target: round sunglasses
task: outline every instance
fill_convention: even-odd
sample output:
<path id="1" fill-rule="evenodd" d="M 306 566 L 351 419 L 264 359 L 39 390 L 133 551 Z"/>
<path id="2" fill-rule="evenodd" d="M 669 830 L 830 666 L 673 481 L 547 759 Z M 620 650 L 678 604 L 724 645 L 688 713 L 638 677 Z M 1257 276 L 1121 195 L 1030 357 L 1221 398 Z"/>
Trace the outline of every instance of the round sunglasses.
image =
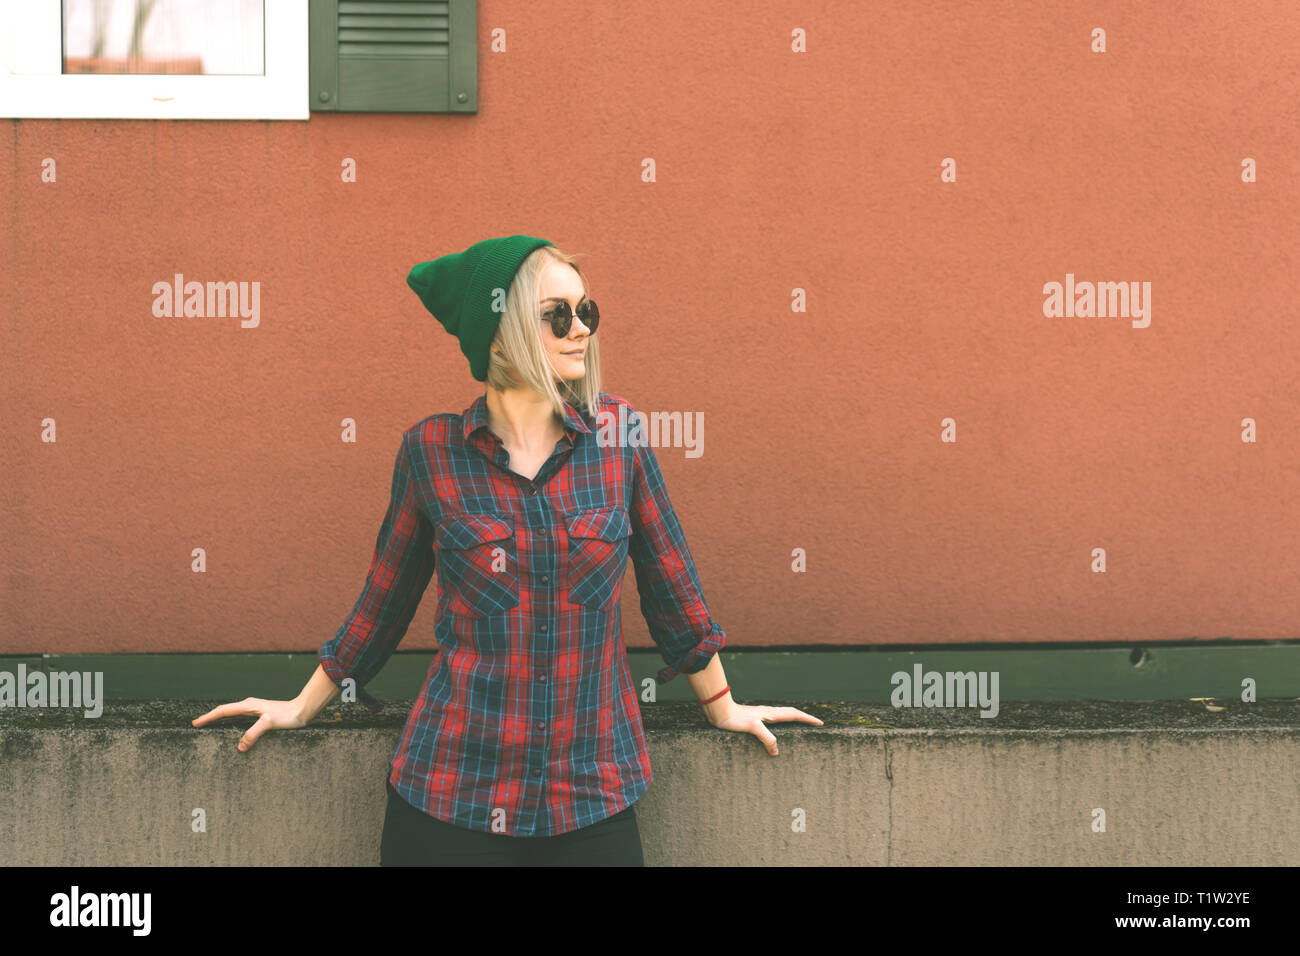
<path id="1" fill-rule="evenodd" d="M 568 302 L 562 300 L 541 314 L 541 318 L 550 323 L 552 331 L 556 338 L 566 338 L 571 328 L 574 312 Z M 590 299 L 585 299 L 578 305 L 577 316 L 592 334 L 596 332 L 600 319 L 599 311 L 594 301 Z"/>

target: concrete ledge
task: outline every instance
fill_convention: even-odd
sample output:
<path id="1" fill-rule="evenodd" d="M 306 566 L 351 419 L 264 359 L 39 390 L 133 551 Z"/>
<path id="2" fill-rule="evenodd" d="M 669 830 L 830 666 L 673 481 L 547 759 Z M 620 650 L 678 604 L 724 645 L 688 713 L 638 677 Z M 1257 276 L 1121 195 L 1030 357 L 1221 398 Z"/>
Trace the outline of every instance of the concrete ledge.
<path id="1" fill-rule="evenodd" d="M 918 663 L 927 671 L 999 673 L 1001 699 L 1052 701 L 1095 700 L 1129 701 L 1176 700 L 1220 696 L 1239 700 L 1245 678 L 1254 681 L 1259 699 L 1300 698 L 1300 641 L 1252 641 L 1218 639 L 1083 646 L 1061 642 L 983 645 L 945 644 L 922 648 L 882 644 L 843 648 L 806 646 L 797 650 L 724 648 L 719 654 L 731 685 L 742 688 L 746 699 L 793 699 L 891 704 L 896 672 L 912 673 Z M 0 657 L 0 671 L 102 672 L 104 696 L 113 700 L 241 698 L 248 695 L 274 699 L 295 696 L 319 663 L 315 647 L 308 652 L 49 654 Z M 414 698 L 421 692 L 436 651 L 397 650 L 366 688 L 382 700 Z M 657 649 L 627 648 L 627 656 L 634 683 L 653 677 L 664 663 Z M 673 681 L 656 687 L 658 702 L 694 700 L 688 681 Z"/>
<path id="2" fill-rule="evenodd" d="M 781 756 L 769 757 L 755 737 L 710 728 L 694 703 L 642 705 L 655 781 L 637 806 L 647 865 L 1296 865 L 1300 850 L 1300 703 L 1267 699 L 1257 703 L 1221 702 L 1217 712 L 1197 702 L 1003 702 L 996 718 L 981 718 L 974 709 L 895 709 L 887 705 L 807 701 L 783 701 L 825 719 L 825 726 L 773 725 Z M 388 760 L 413 701 L 391 701 L 380 716 L 337 702 L 306 729 L 268 732 L 247 755 L 234 748 L 249 720 L 196 730 L 189 721 L 222 701 L 111 701 L 96 720 L 67 709 L 0 708 L 0 861 L 7 865 L 376 865 L 382 825 Z M 207 833 L 191 832 L 193 809 L 206 812 Z M 1092 832 L 1094 807 L 1105 811 L 1105 832 Z M 807 830 L 796 833 L 791 825 L 801 811 Z"/>

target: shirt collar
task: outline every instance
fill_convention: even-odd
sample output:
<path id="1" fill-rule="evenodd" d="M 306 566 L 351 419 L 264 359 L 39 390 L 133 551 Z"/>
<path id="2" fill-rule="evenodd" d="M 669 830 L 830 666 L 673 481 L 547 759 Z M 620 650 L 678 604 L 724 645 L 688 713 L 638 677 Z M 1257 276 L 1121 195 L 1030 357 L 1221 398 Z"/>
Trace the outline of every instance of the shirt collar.
<path id="1" fill-rule="evenodd" d="M 463 436 L 467 442 L 471 435 L 479 429 L 487 427 L 488 422 L 486 394 L 482 394 L 462 413 L 463 423 Z M 583 417 L 569 402 L 563 401 L 565 421 L 565 430 L 571 442 L 574 440 L 574 433 L 580 432 L 591 433 L 591 428 Z"/>

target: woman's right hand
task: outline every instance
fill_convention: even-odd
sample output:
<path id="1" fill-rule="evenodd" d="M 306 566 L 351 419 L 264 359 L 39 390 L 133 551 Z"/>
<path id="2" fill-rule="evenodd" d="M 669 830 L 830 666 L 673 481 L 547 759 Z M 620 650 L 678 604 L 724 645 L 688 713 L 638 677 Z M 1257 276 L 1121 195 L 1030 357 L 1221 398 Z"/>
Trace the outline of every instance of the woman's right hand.
<path id="1" fill-rule="evenodd" d="M 249 697 L 240 702 L 227 703 L 216 707 L 192 721 L 192 726 L 199 727 L 215 722 L 248 716 L 257 715 L 258 719 L 244 734 L 237 745 L 241 752 L 249 750 L 267 729 L 297 729 L 306 726 L 306 722 L 301 718 L 298 701 L 268 700 Z"/>

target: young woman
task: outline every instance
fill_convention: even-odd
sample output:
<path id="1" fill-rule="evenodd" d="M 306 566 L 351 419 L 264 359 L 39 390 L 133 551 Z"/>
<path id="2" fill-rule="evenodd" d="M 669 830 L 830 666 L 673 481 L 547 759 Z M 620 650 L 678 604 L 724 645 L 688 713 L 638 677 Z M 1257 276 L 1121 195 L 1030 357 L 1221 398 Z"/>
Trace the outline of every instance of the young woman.
<path id="1" fill-rule="evenodd" d="M 265 730 L 303 727 L 341 690 L 374 711 L 383 705 L 363 689 L 397 648 L 434 572 L 440 574 L 435 629 L 439 649 L 390 761 L 381 861 L 385 865 L 644 865 L 634 805 L 653 779 L 633 680 L 620 627 L 621 588 L 629 557 L 649 631 L 664 659 L 660 682 L 684 673 L 713 727 L 757 735 L 773 757 L 779 751 L 765 721 L 823 722 L 795 708 L 738 705 L 730 693 L 719 657 L 726 635 L 709 615 L 697 573 L 663 481 L 645 422 L 623 398 L 600 392 L 599 313 L 574 260 L 545 239 L 517 235 L 489 240 L 413 268 L 407 282 L 438 321 L 457 339 L 485 393 L 460 414 L 434 414 L 405 431 L 397 455 L 389 502 L 363 592 L 335 637 L 319 649 L 320 667 L 294 701 L 247 700 L 218 706 L 192 723 L 258 715 L 237 746 L 247 752 Z"/>

